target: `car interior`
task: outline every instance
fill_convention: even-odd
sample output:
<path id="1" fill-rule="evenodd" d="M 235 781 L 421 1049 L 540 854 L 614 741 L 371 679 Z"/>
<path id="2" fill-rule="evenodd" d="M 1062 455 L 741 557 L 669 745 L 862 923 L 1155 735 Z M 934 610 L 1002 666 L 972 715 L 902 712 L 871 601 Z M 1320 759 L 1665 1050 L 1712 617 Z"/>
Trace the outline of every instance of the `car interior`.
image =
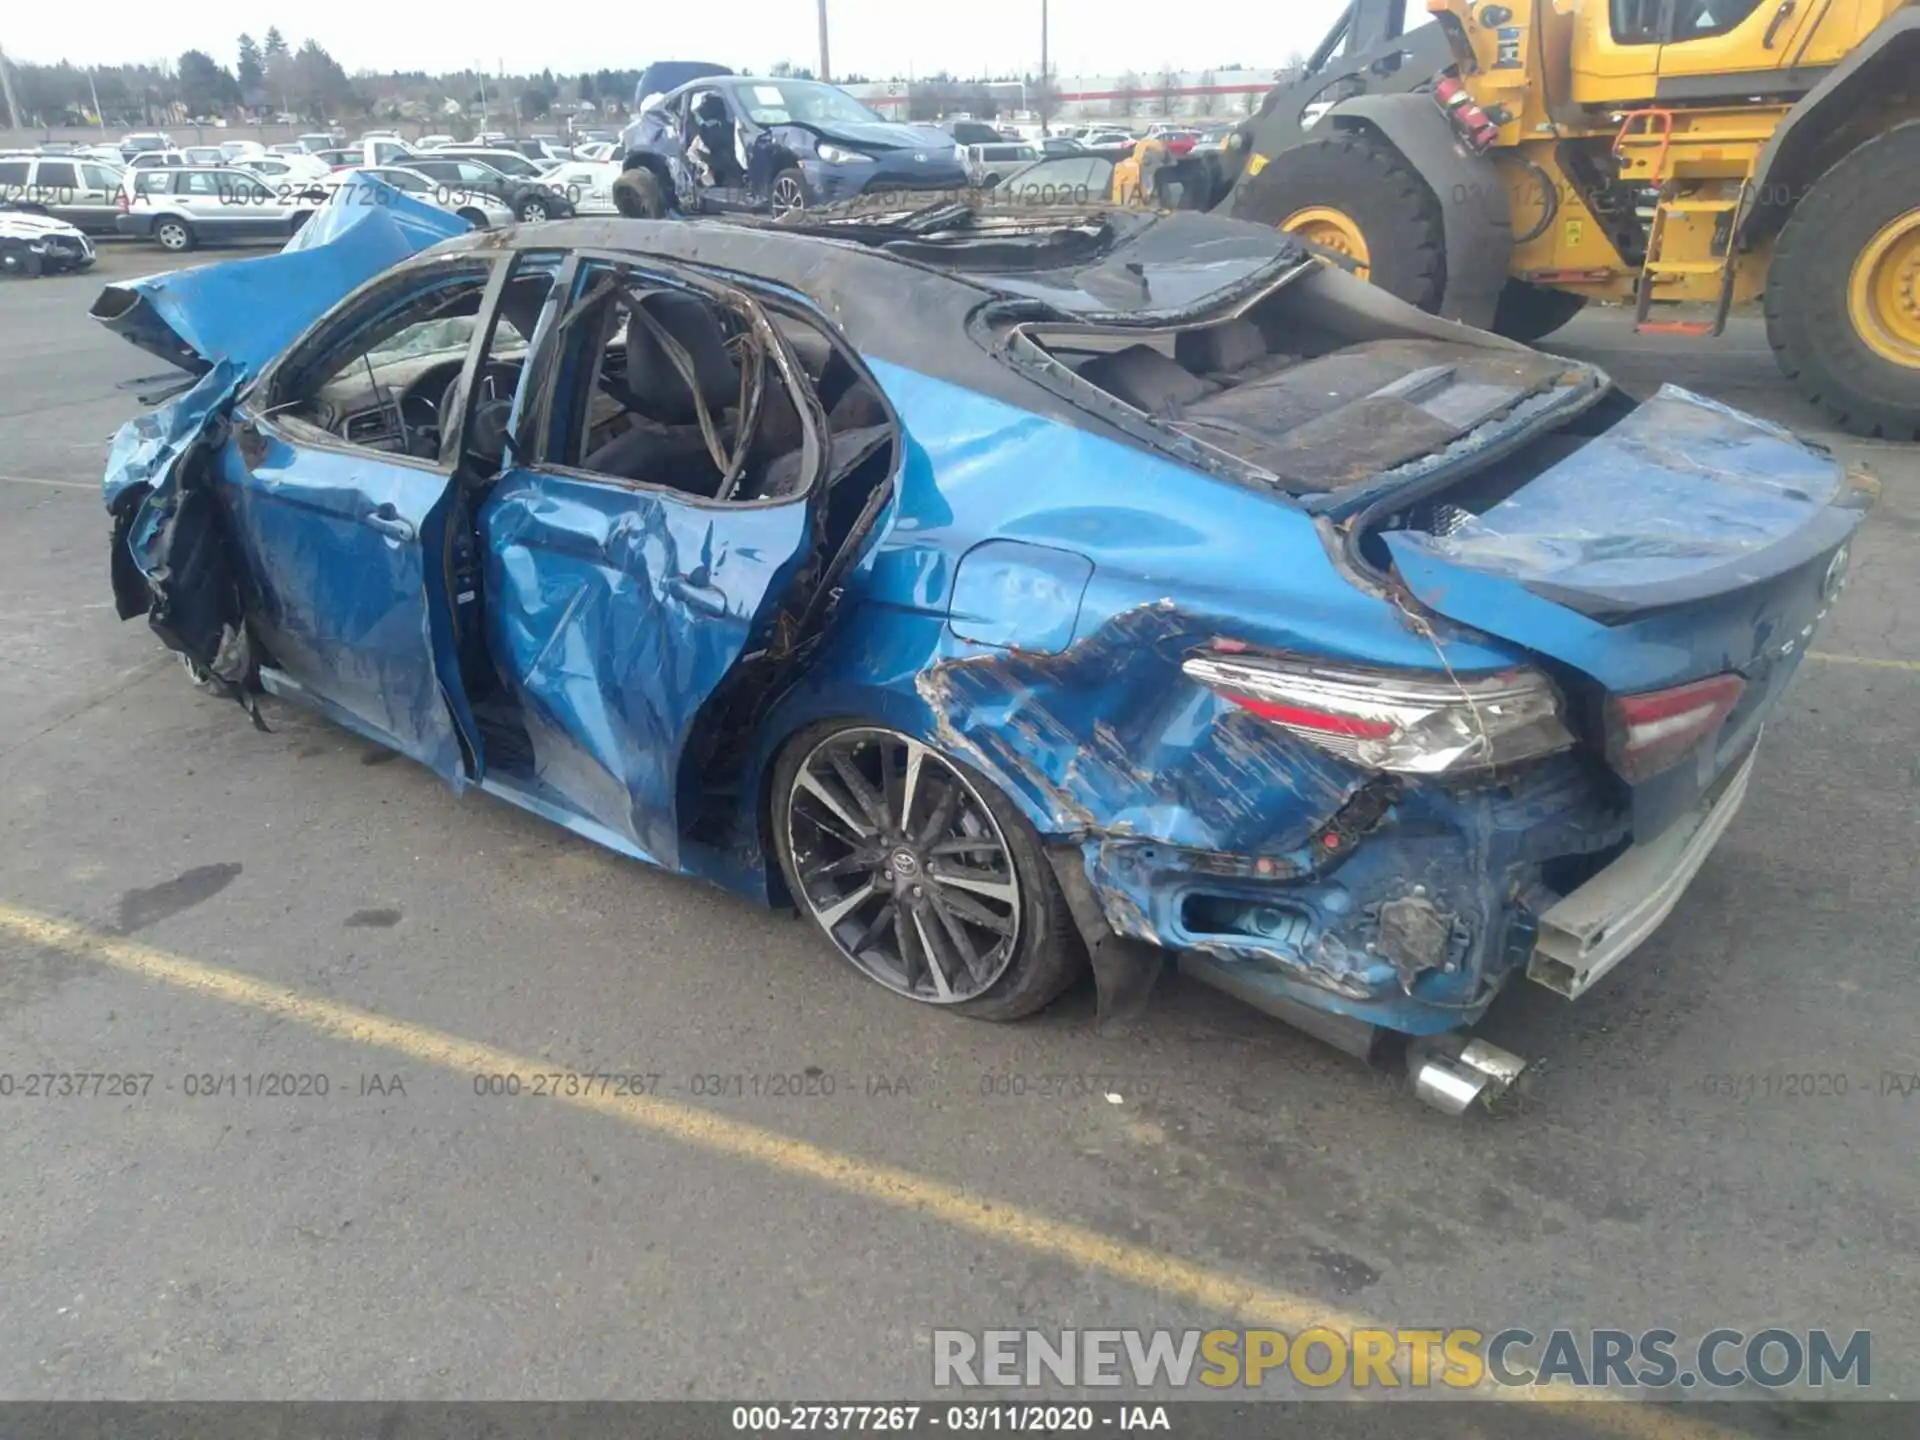
<path id="1" fill-rule="evenodd" d="M 1021 336 L 1041 357 L 1161 427 L 1246 464 L 1292 493 L 1322 493 L 1345 488 L 1437 452 L 1561 378 L 1564 365 L 1532 351 L 1487 348 L 1409 334 L 1344 343 L 1293 314 L 1288 290 L 1283 288 L 1243 315 L 1141 335 L 1089 327 L 1026 327 Z"/>
<path id="2" fill-rule="evenodd" d="M 549 457 L 562 466 L 630 483 L 664 486 L 700 499 L 739 502 L 787 498 L 805 492 L 820 467 L 807 442 L 800 405 L 814 410 L 816 433 L 829 444 L 828 483 L 890 451 L 891 423 L 879 395 L 841 348 L 809 323 L 738 296 L 727 298 L 664 286 L 612 267 L 590 284 L 566 322 L 591 338 L 591 355 L 563 362 L 550 425 Z M 585 405 L 576 392 L 587 384 Z"/>

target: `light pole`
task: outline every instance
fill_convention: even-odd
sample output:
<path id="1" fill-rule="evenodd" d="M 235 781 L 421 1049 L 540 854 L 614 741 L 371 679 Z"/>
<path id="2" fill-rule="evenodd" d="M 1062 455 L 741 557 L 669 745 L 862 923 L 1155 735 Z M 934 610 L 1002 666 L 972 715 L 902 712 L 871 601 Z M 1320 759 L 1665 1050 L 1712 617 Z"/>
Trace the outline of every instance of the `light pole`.
<path id="1" fill-rule="evenodd" d="M 829 52 L 829 42 L 827 0 L 818 0 L 819 79 L 824 83 L 831 82 L 831 72 Z"/>
<path id="2" fill-rule="evenodd" d="M 1049 33 L 1048 0 L 1041 0 L 1041 95 L 1039 109 L 1040 134 L 1043 139 L 1048 135 L 1048 116 L 1050 95 L 1048 87 L 1049 75 Z"/>
<path id="3" fill-rule="evenodd" d="M 0 92 L 3 92 L 8 114 L 8 129 L 20 129 L 19 114 L 7 61 L 3 50 L 0 50 Z"/>

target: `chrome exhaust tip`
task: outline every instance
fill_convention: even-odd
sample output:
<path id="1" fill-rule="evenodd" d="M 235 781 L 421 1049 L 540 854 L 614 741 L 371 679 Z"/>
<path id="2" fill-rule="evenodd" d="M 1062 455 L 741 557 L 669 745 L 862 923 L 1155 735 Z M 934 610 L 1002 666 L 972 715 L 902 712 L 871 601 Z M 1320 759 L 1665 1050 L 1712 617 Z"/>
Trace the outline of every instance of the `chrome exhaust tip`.
<path id="1" fill-rule="evenodd" d="M 1416 1098 L 1453 1117 L 1463 1114 L 1477 1101 L 1490 1103 L 1506 1091 L 1525 1069 L 1526 1059 L 1479 1039 L 1455 1034 L 1416 1042 L 1407 1051 L 1407 1065 Z"/>

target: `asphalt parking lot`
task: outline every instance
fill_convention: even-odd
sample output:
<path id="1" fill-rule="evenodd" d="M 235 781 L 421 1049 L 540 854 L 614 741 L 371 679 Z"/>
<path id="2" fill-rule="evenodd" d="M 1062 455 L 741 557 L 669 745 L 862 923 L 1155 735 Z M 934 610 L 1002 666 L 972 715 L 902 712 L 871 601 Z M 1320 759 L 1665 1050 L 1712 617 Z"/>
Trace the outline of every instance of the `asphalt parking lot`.
<path id="1" fill-rule="evenodd" d="M 1604 985 L 1574 1005 L 1526 985 L 1509 990 L 1483 1029 L 1536 1063 L 1518 1104 L 1451 1122 L 1316 1042 L 1176 979 L 1135 1034 L 1097 1036 L 1090 991 L 1013 1028 L 970 1023 L 897 1001 L 844 967 L 795 920 L 638 866 L 482 796 L 457 799 L 424 771 L 306 715 L 270 705 L 270 734 L 190 685 L 143 625 L 113 618 L 98 484 L 106 440 L 139 406 L 121 383 L 162 368 L 85 317 L 101 279 L 165 267 L 157 250 L 110 247 L 97 274 L 0 285 L 0 1072 L 151 1074 L 139 1097 L 0 1098 L 0 1398 L 792 1398 L 929 1396 L 934 1328 L 1362 1324 L 1872 1331 L 1874 1398 L 1920 1394 L 1920 1088 L 1920 907 L 1911 878 L 1920 843 L 1920 451 L 1822 436 L 1876 471 L 1885 491 L 1859 542 L 1850 589 L 1765 746 L 1748 805 L 1668 926 Z M 1581 318 L 1549 345 L 1602 363 L 1632 391 L 1670 380 L 1803 427 L 1818 425 L 1776 374 L 1755 320 L 1716 342 L 1637 338 L 1609 311 Z M 1488 1434 L 1774 1434 L 1765 1409 L 1623 1413 L 1589 1407 Z M 513 1069 L 657 1074 L 658 1097 L 625 1105 L 483 1094 L 486 1076 Z M 244 1076 L 325 1076 L 326 1095 L 247 1095 Z M 812 1078 L 798 1099 L 766 1076 Z"/>

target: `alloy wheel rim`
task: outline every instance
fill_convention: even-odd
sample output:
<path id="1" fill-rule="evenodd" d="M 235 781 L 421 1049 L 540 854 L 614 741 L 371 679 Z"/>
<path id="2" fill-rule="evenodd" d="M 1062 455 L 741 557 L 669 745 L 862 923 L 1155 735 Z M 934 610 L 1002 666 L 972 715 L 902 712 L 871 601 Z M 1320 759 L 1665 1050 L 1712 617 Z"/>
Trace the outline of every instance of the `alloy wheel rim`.
<path id="1" fill-rule="evenodd" d="M 869 978 L 906 997 L 931 1004 L 954 1005 L 983 995 L 1005 974 L 1019 944 L 1022 891 L 1006 836 L 976 788 L 949 762 L 921 742 L 881 727 L 838 731 L 815 746 L 800 764 L 786 798 L 785 825 L 801 902 L 844 957 Z"/>
<path id="2" fill-rule="evenodd" d="M 1884 359 L 1906 368 L 1920 368 L 1920 208 L 1893 219 L 1874 236 L 1855 262 L 1849 284 L 1849 312 L 1854 329 L 1866 345 Z"/>
<path id="3" fill-rule="evenodd" d="M 1279 224 L 1281 230 L 1353 260 L 1358 278 L 1369 279 L 1371 264 L 1370 248 L 1358 223 L 1343 211 L 1329 206 L 1312 206 L 1295 211 Z"/>
<path id="4" fill-rule="evenodd" d="M 524 212 L 525 220 L 529 223 L 537 223 L 545 221 L 548 217 L 544 207 L 536 202 L 527 204 Z"/>
<path id="5" fill-rule="evenodd" d="M 185 233 L 180 227 L 172 225 L 163 225 L 160 229 L 159 237 L 163 247 L 171 249 L 183 248 Z"/>
<path id="6" fill-rule="evenodd" d="M 774 214 L 783 214 L 805 209 L 804 197 L 797 182 L 790 178 L 776 182 L 771 201 Z"/>

